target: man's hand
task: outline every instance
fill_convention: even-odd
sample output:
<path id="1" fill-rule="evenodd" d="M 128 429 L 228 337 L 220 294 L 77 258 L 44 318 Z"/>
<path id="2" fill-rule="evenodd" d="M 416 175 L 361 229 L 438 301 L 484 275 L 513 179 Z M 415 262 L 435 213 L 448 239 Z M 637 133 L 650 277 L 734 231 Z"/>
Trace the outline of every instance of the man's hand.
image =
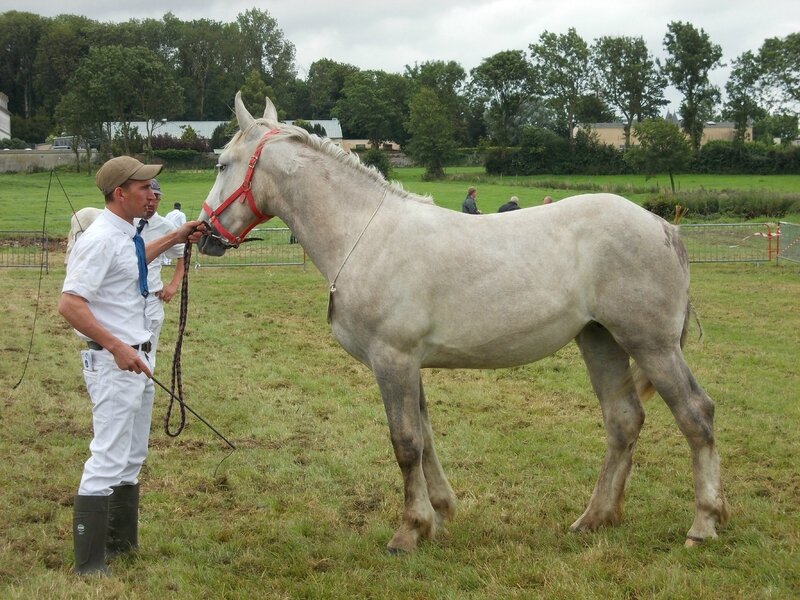
<path id="1" fill-rule="evenodd" d="M 148 378 L 152 378 L 152 374 L 147 364 L 132 347 L 121 342 L 114 344 L 113 348 L 107 348 L 112 354 L 118 367 L 122 370 L 131 371 L 138 374 L 144 373 Z"/>
<path id="2" fill-rule="evenodd" d="M 170 301 L 177 292 L 178 286 L 171 283 L 162 288 L 162 290 L 157 293 L 158 297 L 165 303 L 169 303 Z"/>
<path id="3" fill-rule="evenodd" d="M 187 242 L 195 244 L 204 236 L 207 230 L 206 222 L 197 220 L 198 221 L 188 221 L 177 230 L 179 235 L 179 242 Z"/>

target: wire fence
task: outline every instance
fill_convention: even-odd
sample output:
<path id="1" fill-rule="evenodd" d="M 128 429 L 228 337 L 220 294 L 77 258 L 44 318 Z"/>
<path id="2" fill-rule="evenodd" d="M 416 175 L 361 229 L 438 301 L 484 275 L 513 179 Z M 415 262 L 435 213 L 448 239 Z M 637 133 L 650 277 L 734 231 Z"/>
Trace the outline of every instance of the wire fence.
<path id="1" fill-rule="evenodd" d="M 686 224 L 680 226 L 681 236 L 686 247 L 690 262 L 746 262 L 751 263 L 768 262 L 777 256 L 778 232 L 777 225 L 768 223 L 736 223 L 734 224 Z"/>
<path id="2" fill-rule="evenodd" d="M 28 267 L 49 269 L 49 260 L 50 242 L 47 235 L 40 231 L 7 231 L 0 231 L 0 267 Z"/>
<path id="3" fill-rule="evenodd" d="M 306 262 L 306 255 L 304 249 L 296 241 L 288 228 L 256 228 L 251 231 L 249 237 L 258 239 L 243 244 L 237 248 L 227 250 L 223 256 L 217 257 L 203 255 L 198 252 L 193 253 L 194 263 L 195 268 L 206 267 L 263 266 L 286 266 L 290 265 L 305 266 Z"/>
<path id="4" fill-rule="evenodd" d="M 680 226 L 681 236 L 687 249 L 690 262 L 739 262 L 756 263 L 769 262 L 775 259 L 800 263 L 800 225 L 781 221 L 779 225 L 767 223 L 705 224 L 685 224 Z M 264 266 L 305 266 L 307 259 L 304 249 L 296 241 L 288 228 L 265 228 L 252 230 L 252 236 L 259 239 L 246 243 L 235 249 L 229 249 L 222 257 L 213 257 L 194 252 L 193 259 L 195 268 L 209 267 Z M 50 239 L 40 231 L 0 231 L 0 267 L 29 267 L 49 269 L 49 256 L 51 251 L 61 249 L 60 240 Z"/>
<path id="5" fill-rule="evenodd" d="M 800 225 L 786 222 L 780 222 L 780 228 L 779 249 L 777 257 L 778 261 L 785 260 L 800 263 Z"/>

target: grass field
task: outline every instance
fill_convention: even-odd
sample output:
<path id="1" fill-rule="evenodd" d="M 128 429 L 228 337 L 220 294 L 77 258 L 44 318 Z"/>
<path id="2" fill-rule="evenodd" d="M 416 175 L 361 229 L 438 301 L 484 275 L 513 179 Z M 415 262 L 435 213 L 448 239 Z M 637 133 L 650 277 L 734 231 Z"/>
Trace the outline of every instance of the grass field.
<path id="1" fill-rule="evenodd" d="M 28 371 L 17 390 L 11 388 L 22 375 L 37 297 L 38 270 L 0 270 L 0 291 L 6 299 L 6 328 L 0 345 L 2 393 L 0 452 L 0 598 L 538 598 L 796 598 L 800 593 L 800 511 L 798 369 L 800 350 L 800 275 L 796 266 L 698 265 L 693 268 L 693 295 L 706 335 L 701 343 L 694 331 L 686 352 L 698 378 L 717 402 L 716 427 L 732 518 L 718 540 L 692 550 L 681 546 L 694 511 L 688 448 L 666 407 L 657 397 L 649 401 L 626 499 L 626 514 L 621 526 L 586 535 L 569 534 L 566 527 L 583 511 L 596 478 L 605 445 L 599 409 L 574 344 L 531 366 L 497 371 L 426 371 L 424 375 L 440 456 L 460 502 L 457 517 L 434 543 L 424 543 L 414 555 L 391 557 L 383 549 L 400 519 L 402 488 L 376 386 L 369 372 L 335 344 L 325 320 L 326 284 L 314 267 L 217 269 L 191 273 L 189 326 L 183 352 L 186 401 L 239 446 L 213 476 L 226 447 L 190 415 L 186 432 L 175 441 L 160 431 L 167 395 L 157 392 L 150 457 L 142 475 L 141 552 L 112 564 L 113 578 L 80 580 L 71 574 L 71 502 L 90 439 L 90 410 L 81 375 L 77 340 L 55 310 L 63 273 L 60 256 L 53 257 L 56 267 L 43 277 L 38 317 Z M 164 331 L 157 375 L 167 382 L 177 319 L 173 304 Z"/>
<path id="2" fill-rule="evenodd" d="M 483 212 L 494 212 L 513 195 L 518 196 L 523 207 L 539 204 L 546 194 L 558 199 L 588 191 L 615 191 L 639 203 L 668 185 L 668 177 L 662 176 L 647 180 L 642 176 L 593 176 L 491 177 L 485 175 L 482 168 L 453 168 L 448 170 L 451 179 L 437 182 L 422 182 L 422 168 L 402 168 L 393 170 L 392 176 L 410 191 L 431 196 L 439 206 L 459 210 L 469 185 L 478 186 L 478 204 Z M 91 175 L 59 172 L 53 177 L 48 173 L 22 174 L 0 174 L 0 210 L 4 216 L 1 230 L 41 230 L 44 221 L 46 231 L 53 236 L 65 236 L 69 228 L 69 219 L 72 211 L 87 206 L 102 207 L 103 201 Z M 204 200 L 214 181 L 214 173 L 210 171 L 166 171 L 158 177 L 163 189 L 162 213 L 168 212 L 174 202 L 181 202 L 185 213 L 192 219 L 199 214 Z M 774 192 L 796 193 L 800 188 L 800 176 L 743 176 L 683 175 L 678 178 L 682 190 L 768 190 Z M 800 215 L 788 215 L 785 220 L 799 222 Z"/>

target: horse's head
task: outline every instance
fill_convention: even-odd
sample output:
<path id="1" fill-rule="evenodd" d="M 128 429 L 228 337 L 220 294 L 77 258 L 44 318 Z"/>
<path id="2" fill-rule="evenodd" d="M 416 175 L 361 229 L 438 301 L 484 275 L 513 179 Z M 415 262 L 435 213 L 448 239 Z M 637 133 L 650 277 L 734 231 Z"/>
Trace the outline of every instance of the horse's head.
<path id="1" fill-rule="evenodd" d="M 227 248 L 236 247 L 246 239 L 246 235 L 253 227 L 273 217 L 262 212 L 253 194 L 253 176 L 264 145 L 269 138 L 279 133 L 277 112 L 271 101 L 267 98 L 263 119 L 257 122 L 241 101 L 241 93 L 237 93 L 235 100 L 235 112 L 240 130 L 226 147 L 218 159 L 216 180 L 205 201 L 199 218 L 207 223 L 208 232 L 197 245 L 202 253 L 215 256 L 223 255 Z"/>

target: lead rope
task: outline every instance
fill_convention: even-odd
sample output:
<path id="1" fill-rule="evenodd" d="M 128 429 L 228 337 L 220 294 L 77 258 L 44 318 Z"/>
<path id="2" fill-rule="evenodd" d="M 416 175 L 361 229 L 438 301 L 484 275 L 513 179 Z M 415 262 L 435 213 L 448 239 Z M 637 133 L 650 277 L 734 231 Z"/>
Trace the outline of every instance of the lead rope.
<path id="1" fill-rule="evenodd" d="M 191 254 L 191 243 L 186 242 L 184 250 L 183 264 L 184 270 L 182 277 L 178 330 L 172 368 L 171 379 L 170 399 L 164 421 L 164 432 L 171 437 L 177 437 L 184 429 L 186 422 L 186 412 L 182 382 L 181 358 L 183 338 L 188 316 L 188 279 Z M 170 430 L 171 415 L 175 399 L 177 399 L 180 407 L 180 423 L 175 431 Z M 175 396 L 176 383 L 178 392 Z"/>
<path id="2" fill-rule="evenodd" d="M 212 476 L 217 479 L 217 472 L 222 463 L 230 457 L 237 447 L 223 435 L 205 419 L 184 402 L 182 380 L 181 356 L 183 337 L 187 321 L 188 311 L 188 278 L 192 244 L 187 241 L 184 248 L 184 270 L 182 278 L 179 323 L 171 377 L 171 389 L 168 389 L 156 379 L 152 378 L 155 383 L 171 396 L 164 420 L 164 432 L 171 437 L 177 437 L 183 430 L 186 424 L 186 411 L 188 410 L 222 440 L 226 443 L 231 450 L 217 465 Z M 176 399 L 180 407 L 180 424 L 174 432 L 170 430 L 170 422 L 173 405 Z M 177 383 L 178 394 L 175 393 Z"/>

